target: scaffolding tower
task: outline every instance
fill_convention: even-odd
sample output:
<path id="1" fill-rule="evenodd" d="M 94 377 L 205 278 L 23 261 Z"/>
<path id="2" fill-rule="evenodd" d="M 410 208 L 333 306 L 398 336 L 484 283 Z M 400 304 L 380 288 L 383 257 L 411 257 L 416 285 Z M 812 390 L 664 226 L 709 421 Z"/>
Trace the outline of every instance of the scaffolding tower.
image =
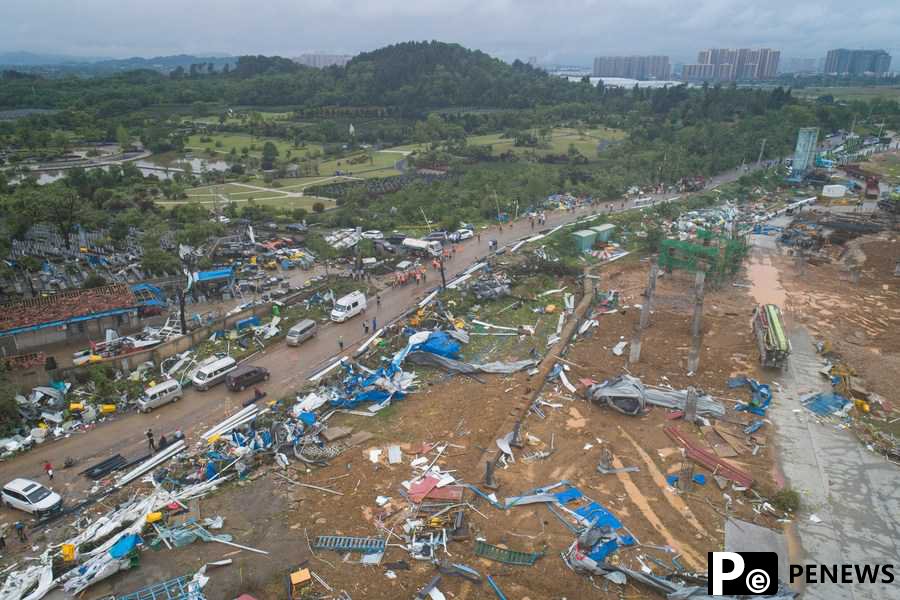
<path id="1" fill-rule="evenodd" d="M 685 241 L 674 239 L 663 240 L 659 256 L 659 266 L 669 273 L 677 269 L 695 273 L 702 265 L 706 272 L 706 282 L 715 286 L 736 275 L 748 251 L 747 237 L 730 238 L 712 233 L 706 230 L 698 230 L 698 241 Z"/>

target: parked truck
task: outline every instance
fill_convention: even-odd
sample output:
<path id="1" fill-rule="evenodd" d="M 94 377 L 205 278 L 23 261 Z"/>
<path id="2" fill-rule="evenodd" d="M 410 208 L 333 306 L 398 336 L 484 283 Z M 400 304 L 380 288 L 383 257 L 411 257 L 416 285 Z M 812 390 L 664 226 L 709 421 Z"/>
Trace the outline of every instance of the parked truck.
<path id="1" fill-rule="evenodd" d="M 443 246 L 439 241 L 432 241 L 413 238 L 406 238 L 402 240 L 402 245 L 405 249 L 427 253 L 433 256 L 440 256 Z"/>
<path id="2" fill-rule="evenodd" d="M 760 362 L 765 367 L 783 368 L 786 364 L 791 351 L 791 345 L 786 335 L 781 310 L 776 304 L 762 304 L 757 306 L 754 312 L 752 322 L 754 332 L 756 336 L 760 355 Z"/>

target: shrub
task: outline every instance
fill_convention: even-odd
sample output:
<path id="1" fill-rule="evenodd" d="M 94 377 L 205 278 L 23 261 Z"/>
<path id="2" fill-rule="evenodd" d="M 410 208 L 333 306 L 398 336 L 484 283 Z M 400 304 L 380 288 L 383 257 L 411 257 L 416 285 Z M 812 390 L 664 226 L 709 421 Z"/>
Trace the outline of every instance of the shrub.
<path id="1" fill-rule="evenodd" d="M 788 487 L 784 487 L 773 495 L 772 500 L 773 505 L 784 512 L 795 512 L 799 510 L 801 506 L 801 499 L 798 492 Z"/>

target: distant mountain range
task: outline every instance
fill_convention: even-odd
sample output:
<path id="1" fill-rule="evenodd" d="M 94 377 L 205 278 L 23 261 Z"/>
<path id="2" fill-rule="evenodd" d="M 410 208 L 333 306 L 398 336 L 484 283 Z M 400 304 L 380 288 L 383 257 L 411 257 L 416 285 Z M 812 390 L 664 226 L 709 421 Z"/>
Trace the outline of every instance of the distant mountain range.
<path id="1" fill-rule="evenodd" d="M 166 73 L 180 67 L 186 70 L 193 64 L 213 64 L 215 69 L 219 70 L 227 64 L 235 65 L 237 58 L 229 56 L 198 56 L 186 54 L 148 58 L 136 57 L 121 59 L 112 59 L 104 57 L 82 57 L 24 52 L 0 52 L 0 68 L 45 73 L 62 73 L 103 74 L 140 69 L 150 69 Z"/>

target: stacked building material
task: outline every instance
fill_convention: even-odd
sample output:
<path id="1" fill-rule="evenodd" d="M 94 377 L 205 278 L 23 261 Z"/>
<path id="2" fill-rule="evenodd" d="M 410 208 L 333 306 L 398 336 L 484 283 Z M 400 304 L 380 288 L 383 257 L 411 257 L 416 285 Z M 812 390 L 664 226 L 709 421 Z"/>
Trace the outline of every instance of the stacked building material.
<path id="1" fill-rule="evenodd" d="M 17 330 L 62 324 L 75 320 L 83 320 L 110 312 L 137 308 L 137 300 L 129 287 L 123 283 L 90 289 L 80 289 L 62 292 L 44 297 L 7 304 L 0 307 L 0 333 L 11 332 Z"/>

